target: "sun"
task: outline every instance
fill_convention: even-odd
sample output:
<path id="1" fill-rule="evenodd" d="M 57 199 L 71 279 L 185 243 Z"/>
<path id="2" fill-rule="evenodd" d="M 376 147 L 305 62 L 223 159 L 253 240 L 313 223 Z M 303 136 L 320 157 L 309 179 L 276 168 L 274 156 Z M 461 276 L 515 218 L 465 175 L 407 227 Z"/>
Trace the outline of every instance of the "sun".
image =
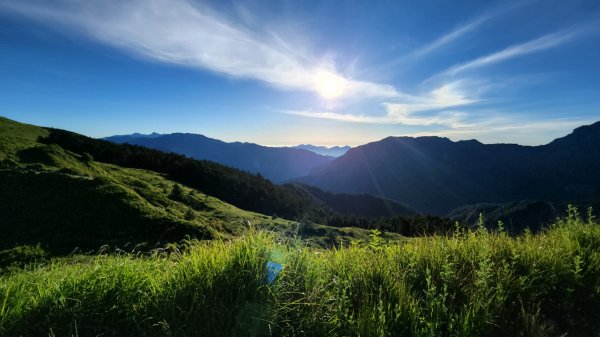
<path id="1" fill-rule="evenodd" d="M 328 99 L 333 99 L 338 97 L 344 94 L 346 84 L 346 80 L 340 76 L 328 71 L 321 71 L 323 70 L 317 72 L 314 78 L 315 85 L 315 89 L 323 98 Z"/>

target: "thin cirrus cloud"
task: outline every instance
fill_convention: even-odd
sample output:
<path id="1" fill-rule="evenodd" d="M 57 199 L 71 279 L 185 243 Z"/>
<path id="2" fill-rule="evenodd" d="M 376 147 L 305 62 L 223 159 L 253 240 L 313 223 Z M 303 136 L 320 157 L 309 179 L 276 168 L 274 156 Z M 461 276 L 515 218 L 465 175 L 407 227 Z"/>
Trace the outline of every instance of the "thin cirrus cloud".
<path id="1" fill-rule="evenodd" d="M 433 52 L 451 43 L 477 28 L 482 24 L 487 21 L 495 15 L 484 15 L 464 25 L 459 27 L 452 31 L 448 33 L 443 35 L 437 39 L 430 43 L 414 51 L 410 56 L 415 57 L 419 57 L 424 56 Z"/>
<path id="2" fill-rule="evenodd" d="M 418 116 L 411 113 L 407 113 L 403 111 L 396 111 L 388 109 L 388 114 L 381 116 L 363 115 L 347 114 L 328 111 L 301 111 L 293 110 L 284 112 L 290 114 L 304 117 L 313 118 L 326 119 L 338 121 L 371 124 L 399 124 L 413 126 L 423 126 L 440 125 L 455 128 L 470 126 L 464 122 L 466 114 L 459 111 L 443 111 L 433 116 Z"/>
<path id="3" fill-rule="evenodd" d="M 314 92 L 318 73 L 326 71 L 338 77 L 345 89 L 344 95 L 355 97 L 394 97 L 400 95 L 393 86 L 348 78 L 336 72 L 334 66 L 306 56 L 300 56 L 281 43 L 283 39 L 272 32 L 268 34 L 257 32 L 235 24 L 207 8 L 200 8 L 184 0 L 131 0 L 115 2 L 97 0 L 79 1 L 53 0 L 55 1 L 14 2 L 0 1 L 0 11 L 13 12 L 45 23 L 69 28 L 108 45 L 114 46 L 151 60 L 194 68 L 205 69 L 235 77 L 259 80 L 279 88 Z"/>
<path id="4" fill-rule="evenodd" d="M 409 56 L 414 57 L 421 57 L 432 53 L 474 31 L 482 25 L 490 20 L 495 18 L 527 3 L 525 2 L 521 3 L 516 3 L 506 7 L 496 9 L 483 14 L 469 22 L 452 30 L 411 53 Z"/>
<path id="5" fill-rule="evenodd" d="M 448 45 L 474 30 L 493 17 L 500 13 L 494 13 L 483 15 L 470 22 L 455 29 L 443 35 L 431 42 L 405 55 L 379 66 L 373 68 L 377 71 L 382 71 L 396 66 L 409 59 L 419 59 L 428 55 Z"/>
<path id="6" fill-rule="evenodd" d="M 560 46 L 575 39 L 598 30 L 597 26 L 588 24 L 573 27 L 549 34 L 543 36 L 523 43 L 510 46 L 500 51 L 477 58 L 471 61 L 453 66 L 441 73 L 442 76 L 453 76 L 465 71 L 474 69 L 490 65 L 528 54 Z"/>
<path id="7" fill-rule="evenodd" d="M 491 10 L 475 18 L 470 21 L 447 32 L 436 39 L 411 52 L 381 66 L 377 69 L 386 69 L 397 65 L 409 59 L 420 59 L 434 53 L 439 51 L 445 47 L 459 40 L 465 36 L 476 31 L 475 30 L 487 22 L 510 11 L 527 4 L 527 2 L 521 2 Z"/>

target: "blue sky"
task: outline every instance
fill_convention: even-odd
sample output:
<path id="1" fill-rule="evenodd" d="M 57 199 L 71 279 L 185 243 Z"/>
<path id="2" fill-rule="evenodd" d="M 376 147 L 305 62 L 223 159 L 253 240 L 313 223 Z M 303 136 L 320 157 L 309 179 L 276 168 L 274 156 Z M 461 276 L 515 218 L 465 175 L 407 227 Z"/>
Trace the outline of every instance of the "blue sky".
<path id="1" fill-rule="evenodd" d="M 0 0 L 0 115 L 28 123 L 64 128 L 95 137 L 138 132 L 194 132 L 229 141 L 248 141 L 268 145 L 289 145 L 308 143 L 323 145 L 361 144 L 390 136 L 438 135 L 457 140 L 474 138 L 486 143 L 504 142 L 537 145 L 568 134 L 573 128 L 600 120 L 600 1 L 522 1 L 319 1 L 47 0 Z"/>

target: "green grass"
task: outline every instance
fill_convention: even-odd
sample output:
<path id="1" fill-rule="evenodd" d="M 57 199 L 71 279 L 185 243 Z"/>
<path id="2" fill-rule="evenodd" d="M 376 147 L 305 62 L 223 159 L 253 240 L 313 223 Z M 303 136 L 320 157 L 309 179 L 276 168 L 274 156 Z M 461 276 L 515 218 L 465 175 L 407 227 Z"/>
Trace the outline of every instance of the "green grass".
<path id="1" fill-rule="evenodd" d="M 569 217 L 543 233 L 511 237 L 503 233 L 457 231 L 453 237 L 434 236 L 397 243 L 384 243 L 376 233 L 371 236 L 371 242 L 330 250 L 308 248 L 297 242 L 282 244 L 271 235 L 251 230 L 237 240 L 194 243 L 184 253 L 156 254 L 150 257 L 118 256 L 100 256 L 58 260 L 46 266 L 0 276 L 0 336 L 391 336 L 584 336 L 597 336 L 600 328 L 600 226 L 593 221 L 583 222 L 572 209 Z M 273 284 L 267 284 L 265 263 L 270 260 L 282 263 L 285 268 Z"/>
<path id="2" fill-rule="evenodd" d="M 19 151 L 33 146 L 37 146 L 37 139 L 48 135 L 48 131 L 42 128 L 30 125 L 15 122 L 3 117 L 0 117 L 0 167 L 2 167 L 3 161 L 13 161 L 17 160 L 16 155 Z"/>

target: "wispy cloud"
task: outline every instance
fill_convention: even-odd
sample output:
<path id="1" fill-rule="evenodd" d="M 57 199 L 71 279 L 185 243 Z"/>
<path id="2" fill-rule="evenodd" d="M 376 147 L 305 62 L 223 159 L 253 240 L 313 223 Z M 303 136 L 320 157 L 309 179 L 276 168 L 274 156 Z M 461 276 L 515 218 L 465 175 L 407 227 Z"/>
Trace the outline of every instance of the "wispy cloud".
<path id="1" fill-rule="evenodd" d="M 406 134 L 402 136 L 420 137 L 418 136 L 433 136 L 446 137 L 455 140 L 477 139 L 486 143 L 504 143 L 510 140 L 510 142 L 525 145 L 541 145 L 559 137 L 563 137 L 579 126 L 594 123 L 595 119 L 582 117 L 564 118 L 557 118 L 546 120 L 537 120 L 525 117 L 517 118 L 510 118 L 500 115 L 496 115 L 460 128 L 437 131 L 428 131 Z"/>
<path id="2" fill-rule="evenodd" d="M 290 51 L 291 42 L 273 32 L 256 31 L 233 22 L 202 4 L 194 5 L 184 0 L 124 0 L 119 2 L 95 0 L 79 1 L 58 0 L 21 2 L 0 0 L 0 10 L 16 13 L 47 23 L 68 28 L 109 45 L 114 46 L 151 60 L 194 68 L 205 69 L 235 77 L 260 80 L 277 87 L 298 90 L 315 91 L 315 74 L 324 69 L 340 77 L 343 83 L 346 95 L 356 97 L 393 97 L 399 95 L 393 86 L 348 78 L 336 73 L 334 65 L 321 63 L 320 59 L 296 53 L 300 48 Z"/>
<path id="3" fill-rule="evenodd" d="M 479 27 L 482 24 L 487 21 L 495 15 L 483 15 L 470 22 L 455 29 L 443 35 L 437 39 L 426 45 L 420 48 L 415 50 L 410 56 L 415 57 L 421 57 L 431 53 L 437 50 L 446 45 L 447 45 Z"/>
<path id="4" fill-rule="evenodd" d="M 556 47 L 580 37 L 594 30 L 598 30 L 596 26 L 587 24 L 573 27 L 549 34 L 527 42 L 510 46 L 500 51 L 480 57 L 471 61 L 453 66 L 444 71 L 441 75 L 446 75 L 453 76 L 459 73 L 469 70 L 482 67 L 501 62 L 524 55 Z"/>
<path id="5" fill-rule="evenodd" d="M 541 145 L 559 137 L 563 137 L 579 126 L 594 123 L 597 119 L 586 117 L 556 118 L 545 120 L 534 119 L 530 116 L 523 115 L 519 117 L 508 117 L 503 112 L 490 113 L 484 118 L 480 116 L 472 118 L 468 123 L 466 122 L 467 114 L 459 111 L 443 111 L 436 115 L 428 117 L 411 114 L 396 116 L 382 116 L 378 117 L 361 115 L 340 114 L 331 112 L 290 111 L 287 113 L 308 117 L 360 123 L 377 124 L 396 124 L 426 126 L 442 126 L 448 128 L 437 131 L 426 131 L 398 134 L 398 136 L 420 137 L 425 136 L 431 136 L 446 137 L 456 141 L 458 140 L 477 139 L 485 143 L 504 143 L 508 142 L 525 145 Z"/>
<path id="6" fill-rule="evenodd" d="M 465 121 L 468 116 L 466 113 L 447 109 L 450 108 L 468 105 L 478 102 L 478 97 L 470 97 L 465 93 L 467 86 L 461 81 L 456 81 L 441 86 L 428 93 L 418 96 L 405 96 L 395 101 L 381 103 L 384 108 L 385 114 L 381 115 L 349 114 L 330 111 L 310 111 L 312 110 L 300 111 L 296 110 L 283 112 L 304 117 L 335 120 L 346 122 L 376 124 L 398 124 L 416 126 L 420 126 L 441 125 L 453 128 L 457 128 L 469 126 Z M 434 113 L 424 113 L 434 111 Z"/>
<path id="7" fill-rule="evenodd" d="M 468 33 L 474 30 L 493 16 L 491 15 L 483 15 L 470 22 L 455 29 L 445 34 L 433 41 L 413 51 L 378 66 L 377 66 L 370 70 L 372 72 L 383 72 L 384 70 L 392 68 L 401 64 L 410 59 L 418 59 L 426 56 L 457 40 Z"/>
<path id="8" fill-rule="evenodd" d="M 444 109 L 450 107 L 461 106 L 471 104 L 477 102 L 478 98 L 466 95 L 468 85 L 465 85 L 466 81 L 456 81 L 444 84 L 428 93 L 420 96 L 413 96 L 407 97 L 403 101 L 390 102 L 384 103 L 389 114 L 409 114 L 414 112 Z"/>
<path id="9" fill-rule="evenodd" d="M 486 12 L 468 22 L 458 26 L 442 35 L 436 39 L 416 49 L 409 53 L 378 67 L 379 70 L 386 69 L 397 65 L 409 59 L 419 59 L 440 50 L 444 47 L 453 43 L 467 35 L 475 31 L 485 23 L 495 18 L 512 10 L 527 4 L 527 1 L 493 9 Z"/>
<path id="10" fill-rule="evenodd" d="M 370 124 L 397 124 L 413 126 L 423 126 L 440 125 L 455 128 L 464 126 L 465 113 L 458 111 L 443 111 L 431 116 L 421 116 L 409 113 L 388 113 L 382 116 L 364 115 L 347 114 L 328 111 L 283 111 L 286 113 L 304 117 L 326 119 L 347 122 Z"/>

